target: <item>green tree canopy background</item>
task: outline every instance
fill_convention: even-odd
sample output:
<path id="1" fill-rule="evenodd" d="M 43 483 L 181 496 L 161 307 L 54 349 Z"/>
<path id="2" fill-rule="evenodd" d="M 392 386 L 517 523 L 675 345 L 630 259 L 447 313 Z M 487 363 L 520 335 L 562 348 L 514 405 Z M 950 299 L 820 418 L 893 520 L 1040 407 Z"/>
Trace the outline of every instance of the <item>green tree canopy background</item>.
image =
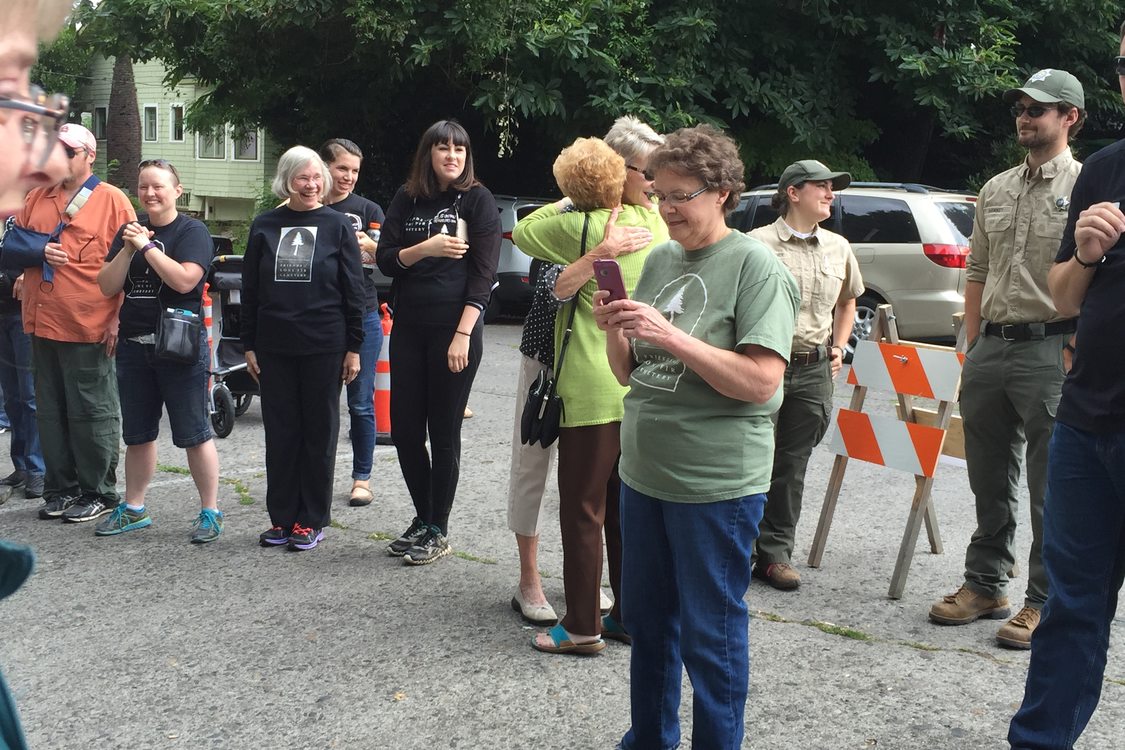
<path id="1" fill-rule="evenodd" d="M 923 3 L 882 0 L 450 0 L 106 0 L 81 7 L 79 44 L 96 51 L 128 50 L 135 60 L 161 59 L 172 83 L 190 76 L 213 90 L 189 112 L 189 123 L 198 128 L 220 123 L 264 127 L 284 146 L 346 135 L 359 143 L 368 155 L 364 178 L 368 192 L 385 199 L 401 180 L 418 137 L 430 121 L 457 116 L 472 134 L 480 174 L 495 191 L 551 194 L 550 164 L 561 147 L 578 135 L 602 134 L 618 114 L 635 114 L 663 131 L 705 121 L 727 128 L 740 142 L 751 182 L 773 180 L 786 163 L 813 156 L 864 178 L 914 180 L 955 187 L 978 183 L 981 177 L 1019 157 L 1012 147 L 1012 121 L 999 95 L 1042 66 L 1067 69 L 1084 82 L 1091 117 L 1080 143 L 1117 136 L 1123 110 L 1111 70 L 1121 9 L 1110 0 L 929 0 Z"/>

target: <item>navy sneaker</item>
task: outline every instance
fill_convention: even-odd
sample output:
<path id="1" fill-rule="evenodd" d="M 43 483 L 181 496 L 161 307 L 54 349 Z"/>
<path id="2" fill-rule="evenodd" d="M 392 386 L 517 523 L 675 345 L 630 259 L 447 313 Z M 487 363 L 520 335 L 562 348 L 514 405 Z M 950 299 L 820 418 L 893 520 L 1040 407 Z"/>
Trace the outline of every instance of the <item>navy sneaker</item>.
<path id="1" fill-rule="evenodd" d="M 193 532 L 189 541 L 195 544 L 209 543 L 218 539 L 223 529 L 223 513 L 209 508 L 203 508 L 193 525 Z"/>
<path id="2" fill-rule="evenodd" d="M 280 546 L 288 543 L 290 536 L 289 530 L 280 526 L 274 526 L 259 535 L 259 542 L 261 546 L 266 547 Z"/>
<path id="3" fill-rule="evenodd" d="M 294 551 L 300 551 L 309 550 L 315 548 L 324 537 L 323 530 L 304 527 L 299 524 L 294 524 L 288 540 L 288 549 Z"/>
<path id="4" fill-rule="evenodd" d="M 62 517 L 65 522 L 80 523 L 92 521 L 102 516 L 110 513 L 117 507 L 118 503 L 111 504 L 103 498 L 91 495 L 87 495 L 79 499 L 75 504 L 63 511 Z"/>

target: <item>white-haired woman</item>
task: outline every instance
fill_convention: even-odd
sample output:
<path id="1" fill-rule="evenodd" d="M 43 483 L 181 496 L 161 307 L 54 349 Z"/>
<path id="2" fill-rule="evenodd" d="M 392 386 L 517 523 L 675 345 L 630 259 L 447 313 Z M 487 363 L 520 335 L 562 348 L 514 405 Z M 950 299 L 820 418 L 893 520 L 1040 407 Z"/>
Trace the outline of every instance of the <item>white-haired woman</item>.
<path id="1" fill-rule="evenodd" d="M 262 547 L 286 545 L 292 550 L 313 549 L 323 538 L 323 529 L 329 524 L 339 418 L 340 388 L 359 373 L 363 328 L 364 297 L 360 256 L 355 233 L 348 217 L 322 205 L 332 186 L 329 170 L 315 151 L 298 145 L 281 156 L 271 189 L 287 203 L 258 216 L 251 226 L 244 260 L 241 334 L 250 373 L 260 384 L 266 447 L 267 504 L 272 526 L 259 536 Z"/>

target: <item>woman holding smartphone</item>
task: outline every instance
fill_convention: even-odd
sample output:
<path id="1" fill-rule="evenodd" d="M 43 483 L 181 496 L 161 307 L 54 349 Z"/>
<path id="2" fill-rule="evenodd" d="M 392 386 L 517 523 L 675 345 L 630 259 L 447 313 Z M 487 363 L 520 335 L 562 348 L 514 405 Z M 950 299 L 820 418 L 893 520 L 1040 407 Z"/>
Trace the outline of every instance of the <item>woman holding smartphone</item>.
<path id="1" fill-rule="evenodd" d="M 420 140 L 407 181 L 390 202 L 376 256 L 379 269 L 395 281 L 392 290 L 395 330 L 391 342 L 391 433 L 416 514 L 408 528 L 388 546 L 388 553 L 414 565 L 427 565 L 449 554 L 449 518 L 459 478 L 460 433 L 469 394 L 483 351 L 483 312 L 488 304 L 499 257 L 501 228 L 496 200 L 476 177 L 468 134 L 458 122 L 443 119 L 429 127 Z"/>

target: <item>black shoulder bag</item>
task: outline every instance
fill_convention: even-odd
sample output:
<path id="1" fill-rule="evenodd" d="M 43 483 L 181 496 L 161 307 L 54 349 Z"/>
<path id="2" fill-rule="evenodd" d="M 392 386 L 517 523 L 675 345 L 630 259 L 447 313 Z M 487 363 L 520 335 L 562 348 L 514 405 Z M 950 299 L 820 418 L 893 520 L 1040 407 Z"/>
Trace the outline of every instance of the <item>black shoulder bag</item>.
<path id="1" fill-rule="evenodd" d="M 541 371 L 530 388 L 521 418 L 521 439 L 524 444 L 531 445 L 538 442 L 544 449 L 552 445 L 558 437 L 564 408 L 561 397 L 557 393 L 557 385 L 565 359 L 567 349 L 572 330 L 578 302 L 577 293 L 571 303 L 571 308 L 552 376 L 548 378 L 546 370 Z M 584 218 L 581 238 L 580 257 L 585 254 L 586 250 L 589 215 Z"/>

